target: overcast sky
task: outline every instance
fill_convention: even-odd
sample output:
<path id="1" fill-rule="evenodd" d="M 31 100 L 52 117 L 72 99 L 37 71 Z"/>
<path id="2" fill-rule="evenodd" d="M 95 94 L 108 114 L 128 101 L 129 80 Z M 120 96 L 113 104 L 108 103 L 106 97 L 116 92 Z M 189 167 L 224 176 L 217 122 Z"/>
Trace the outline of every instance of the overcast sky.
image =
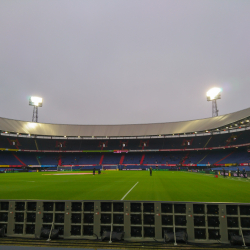
<path id="1" fill-rule="evenodd" d="M 0 0 L 0 117 L 30 121 L 32 117 L 32 107 L 28 105 L 29 96 L 33 95 L 43 97 L 44 105 L 39 110 L 39 122 L 70 124 L 114 124 L 149 123 L 189 120 L 212 117 L 212 104 L 206 100 L 206 92 L 212 87 L 223 87 L 222 99 L 218 101 L 219 115 L 226 114 L 250 107 L 250 0 L 244 0 L 41 0 Z"/>

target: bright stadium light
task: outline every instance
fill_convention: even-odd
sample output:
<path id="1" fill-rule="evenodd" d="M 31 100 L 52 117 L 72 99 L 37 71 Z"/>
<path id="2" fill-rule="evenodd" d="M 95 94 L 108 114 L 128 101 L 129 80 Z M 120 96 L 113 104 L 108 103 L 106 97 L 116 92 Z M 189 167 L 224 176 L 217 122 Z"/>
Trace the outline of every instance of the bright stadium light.
<path id="1" fill-rule="evenodd" d="M 29 104 L 30 106 L 34 106 L 33 111 L 32 122 L 38 122 L 38 107 L 42 107 L 43 103 L 43 99 L 41 97 L 31 96 L 29 100 Z"/>
<path id="2" fill-rule="evenodd" d="M 221 99 L 221 94 L 219 94 L 223 91 L 221 90 L 223 89 L 219 88 L 216 87 L 211 89 L 207 92 L 207 100 L 210 101 L 214 100 Z"/>
<path id="3" fill-rule="evenodd" d="M 37 125 L 37 123 L 31 122 L 33 123 L 29 123 L 27 124 L 28 128 L 35 128 Z"/>
<path id="4" fill-rule="evenodd" d="M 32 96 L 31 98 L 30 96 L 29 105 L 34 106 L 42 107 L 43 99 L 39 97 Z"/>
<path id="5" fill-rule="evenodd" d="M 216 100 L 221 99 L 221 95 L 222 89 L 220 88 L 215 87 L 215 88 L 210 89 L 207 93 L 207 101 L 212 101 L 212 117 L 218 116 L 218 113 L 217 104 Z"/>

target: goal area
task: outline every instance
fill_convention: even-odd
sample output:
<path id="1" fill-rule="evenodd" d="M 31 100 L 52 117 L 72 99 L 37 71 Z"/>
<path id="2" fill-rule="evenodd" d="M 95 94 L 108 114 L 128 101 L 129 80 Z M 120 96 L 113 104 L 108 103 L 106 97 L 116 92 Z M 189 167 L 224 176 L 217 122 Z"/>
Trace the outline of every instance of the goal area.
<path id="1" fill-rule="evenodd" d="M 119 171 L 118 165 L 102 165 L 102 171 Z"/>

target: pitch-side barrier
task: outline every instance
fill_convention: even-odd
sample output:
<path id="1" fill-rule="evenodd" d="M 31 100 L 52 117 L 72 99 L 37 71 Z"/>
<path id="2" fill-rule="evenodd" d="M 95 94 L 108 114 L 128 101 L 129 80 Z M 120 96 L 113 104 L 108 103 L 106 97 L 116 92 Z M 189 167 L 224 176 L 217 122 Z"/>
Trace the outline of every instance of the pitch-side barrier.
<path id="1" fill-rule="evenodd" d="M 247 241 L 250 234 L 250 204 L 230 203 L 205 203 L 183 202 L 143 201 L 103 201 L 99 200 L 95 201 L 85 200 L 80 201 L 18 200 L 0 200 L 0 231 L 4 232 L 5 236 L 10 237 L 38 238 L 44 236 L 53 239 L 56 234 L 59 238 L 70 239 L 103 239 L 106 237 L 109 241 L 111 236 L 130 241 L 172 241 L 186 241 L 192 243 L 230 243 L 234 236 Z"/>

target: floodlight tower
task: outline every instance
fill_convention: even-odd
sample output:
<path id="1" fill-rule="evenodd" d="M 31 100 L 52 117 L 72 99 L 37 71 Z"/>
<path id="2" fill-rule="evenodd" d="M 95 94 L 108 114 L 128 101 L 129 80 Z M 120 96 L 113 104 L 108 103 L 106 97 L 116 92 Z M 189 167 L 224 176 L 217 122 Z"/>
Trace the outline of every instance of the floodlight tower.
<path id="1" fill-rule="evenodd" d="M 43 101 L 43 99 L 39 97 L 31 96 L 29 100 L 29 104 L 30 106 L 34 106 L 33 111 L 32 122 L 38 122 L 38 107 L 42 107 Z"/>
<path id="2" fill-rule="evenodd" d="M 207 101 L 212 101 L 212 117 L 214 117 L 218 116 L 218 112 L 219 110 L 217 108 L 217 104 L 216 100 L 221 99 L 221 93 L 222 89 L 220 88 L 215 87 L 215 88 L 210 89 L 207 93 Z"/>

